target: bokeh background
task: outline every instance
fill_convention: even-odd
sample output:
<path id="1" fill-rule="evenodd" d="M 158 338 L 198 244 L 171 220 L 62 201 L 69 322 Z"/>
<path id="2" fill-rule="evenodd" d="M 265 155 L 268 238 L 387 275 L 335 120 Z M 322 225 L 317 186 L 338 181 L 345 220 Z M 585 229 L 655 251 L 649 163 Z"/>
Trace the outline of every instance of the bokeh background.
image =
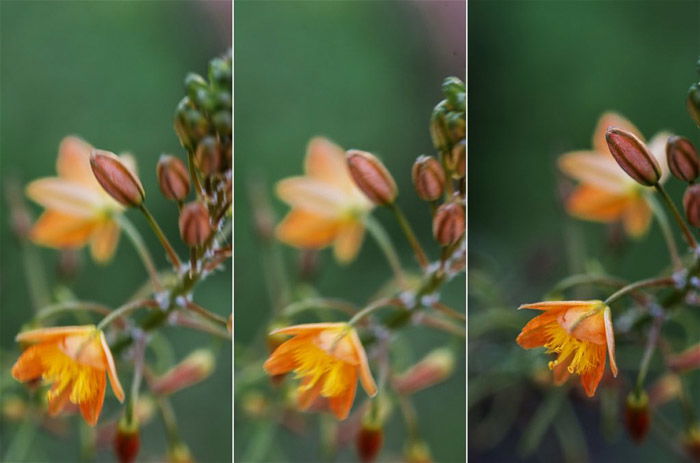
<path id="1" fill-rule="evenodd" d="M 183 79 L 190 70 L 206 75 L 208 61 L 231 48 L 231 4 L 227 1 L 132 2 L 120 1 L 85 2 L 81 1 L 1 1 L 0 6 L 0 132 L 1 177 L 4 188 L 14 180 L 23 185 L 32 179 L 55 175 L 55 158 L 60 140 L 67 134 L 78 134 L 96 146 L 116 152 L 129 151 L 136 156 L 147 196 L 146 202 L 182 256 L 186 251 L 178 236 L 176 208 L 162 197 L 155 182 L 155 165 L 161 153 L 184 155 L 172 128 L 173 109 L 184 94 Z M 180 359 L 196 347 L 210 347 L 217 357 L 215 371 L 208 380 L 173 396 L 174 409 L 180 418 L 181 433 L 198 462 L 226 462 L 231 460 L 231 346 L 224 342 L 214 342 L 207 336 L 182 329 L 166 328 L 166 336 L 173 341 L 173 358 Z M 68 282 L 57 277 L 58 252 L 41 248 L 38 254 L 54 295 L 65 293 L 68 287 L 79 299 L 96 301 L 115 308 L 134 292 L 146 279 L 142 264 L 124 235 L 112 264 L 100 267 L 91 261 L 86 251 L 81 253 L 79 273 Z M 15 333 L 31 316 L 31 303 L 23 268 L 21 249 L 8 227 L 8 210 L 4 196 L 0 217 L 1 262 L 0 347 L 2 351 L 2 397 L 24 393 L 9 376 L 9 368 L 19 352 L 14 342 Z M 71 419 L 67 442 L 41 430 L 28 437 L 17 437 L 20 424 L 4 417 L 0 426 L 0 461 L 79 461 L 79 418 Z M 231 311 L 231 269 L 207 280 L 195 294 L 196 302 L 226 317 Z M 142 430 L 140 461 L 155 461 L 165 456 L 166 444 L 162 422 L 157 418 Z M 141 232 L 160 266 L 168 265 L 158 243 L 138 213 L 126 213 Z M 119 413 L 116 400 L 108 389 L 102 421 Z M 111 451 L 98 454 L 98 461 L 112 461 Z M 122 381 L 127 388 L 131 373 L 122 375 Z M 36 216 L 40 209 L 33 204 L 30 209 Z M 76 323 L 65 316 L 61 323 Z"/>
<path id="2" fill-rule="evenodd" d="M 265 185 L 254 196 L 267 196 L 278 221 L 289 208 L 273 196 L 273 184 L 281 178 L 301 174 L 306 144 L 314 135 L 324 135 L 345 148 L 359 148 L 379 154 L 397 181 L 400 193 L 398 201 L 434 257 L 429 210 L 416 197 L 409 179 L 412 163 L 419 154 L 433 154 L 428 128 L 432 107 L 443 98 L 439 87 L 444 77 L 451 75 L 464 79 L 465 59 L 465 2 L 367 2 L 267 1 L 235 3 L 234 54 L 235 77 L 234 88 L 236 180 L 235 185 L 235 320 L 236 360 L 251 348 L 261 361 L 268 353 L 259 336 L 267 326 L 271 302 L 266 290 L 265 251 L 252 226 L 251 185 Z M 449 381 L 415 395 L 421 433 L 430 445 L 436 462 L 462 462 L 465 454 L 465 391 L 464 344 L 458 347 L 457 369 Z M 307 436 L 301 438 L 282 428 L 271 431 L 263 421 L 249 419 L 238 394 L 235 407 L 235 461 L 321 461 L 318 427 L 309 425 Z M 359 305 L 367 301 L 388 275 L 388 267 L 372 239 L 368 236 L 356 261 L 344 267 L 337 265 L 328 250 L 321 252 L 313 284 L 323 296 L 342 298 Z M 379 461 L 391 461 L 401 453 L 405 440 L 404 427 L 397 409 L 386 429 L 386 444 Z M 446 336 L 421 329 L 407 333 L 411 350 L 417 357 L 446 342 Z M 407 265 L 414 265 L 400 230 L 387 211 L 377 210 L 376 217 L 384 224 Z M 464 277 L 451 281 L 443 300 L 460 310 L 464 310 Z M 286 246 L 282 250 L 289 275 L 298 275 L 298 251 Z M 353 447 L 342 451 L 335 461 L 357 461 Z M 243 365 L 236 362 L 236 380 Z M 357 403 L 366 395 L 358 391 Z"/>
<path id="3" fill-rule="evenodd" d="M 623 457 L 643 461 L 672 461 L 673 456 L 654 433 L 643 446 L 634 447 L 619 427 L 618 409 L 600 393 L 595 400 L 574 400 L 574 408 L 559 406 L 529 380 L 523 370 L 546 360 L 541 352 L 526 353 L 513 342 L 521 327 L 534 313 L 514 313 L 520 303 L 538 301 L 558 281 L 569 274 L 600 269 L 633 281 L 654 274 L 669 262 L 659 228 L 655 223 L 647 236 L 637 242 L 620 242 L 618 232 L 600 224 L 576 221 L 564 216 L 555 162 L 557 155 L 575 149 L 589 149 L 595 123 L 604 110 L 616 110 L 632 120 L 648 138 L 663 128 L 691 138 L 697 145 L 700 137 L 685 108 L 685 96 L 690 84 L 698 79 L 694 68 L 700 52 L 700 5 L 697 1 L 563 2 L 535 1 L 473 1 L 469 2 L 469 111 L 470 239 L 469 456 L 476 461 L 617 461 Z M 618 346 L 624 377 L 635 375 L 641 350 L 629 343 Z M 683 187 L 677 181 L 669 181 L 669 191 L 679 205 Z M 667 412 L 676 423 L 682 422 L 672 406 Z M 698 391 L 697 374 L 689 389 Z"/>

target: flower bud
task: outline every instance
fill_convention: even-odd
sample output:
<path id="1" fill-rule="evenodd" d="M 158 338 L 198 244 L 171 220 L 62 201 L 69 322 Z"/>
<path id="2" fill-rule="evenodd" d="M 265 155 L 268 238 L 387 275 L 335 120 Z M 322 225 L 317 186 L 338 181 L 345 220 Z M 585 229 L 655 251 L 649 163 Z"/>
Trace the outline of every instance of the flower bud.
<path id="1" fill-rule="evenodd" d="M 700 127 L 700 82 L 699 82 L 691 85 L 691 86 L 688 92 L 687 101 L 687 108 L 690 115 L 696 124 Z"/>
<path id="2" fill-rule="evenodd" d="M 700 368 L 700 343 L 692 346 L 681 353 L 669 356 L 667 363 L 670 368 L 677 373 L 682 373 Z"/>
<path id="3" fill-rule="evenodd" d="M 682 392 L 682 385 L 680 377 L 676 374 L 672 373 L 668 373 L 657 380 L 655 382 L 649 389 L 649 401 L 650 407 L 654 408 L 662 405 L 680 396 Z"/>
<path id="4" fill-rule="evenodd" d="M 438 199 L 443 193 L 445 182 L 445 172 L 437 159 L 429 156 L 419 156 L 415 162 L 412 169 L 412 177 L 414 186 L 419 197 L 426 201 L 432 201 Z"/>
<path id="5" fill-rule="evenodd" d="M 179 223 L 179 228 L 181 237 L 186 244 L 191 247 L 203 244 L 209 237 L 213 231 L 210 222 L 210 217 L 206 206 L 202 203 L 194 201 L 185 205 L 180 212 Z"/>
<path id="6" fill-rule="evenodd" d="M 139 428 L 138 421 L 135 417 L 130 420 L 124 415 L 119 421 L 113 443 L 114 451 L 120 463 L 130 463 L 135 461 L 139 451 L 140 445 Z"/>
<path id="7" fill-rule="evenodd" d="M 626 401 L 625 416 L 625 422 L 626 428 L 631 439 L 637 443 L 641 443 L 645 438 L 649 430 L 650 425 L 649 400 L 647 393 L 644 391 L 637 392 L 633 391 L 628 394 Z"/>
<path id="8" fill-rule="evenodd" d="M 188 447 L 184 442 L 178 442 L 168 448 L 167 463 L 194 463 L 194 460 Z"/>
<path id="9" fill-rule="evenodd" d="M 451 112 L 446 115 L 445 119 L 447 126 L 449 130 L 449 135 L 451 143 L 455 143 L 457 141 L 465 138 L 466 132 L 466 122 L 463 113 L 455 112 Z"/>
<path id="10" fill-rule="evenodd" d="M 454 352 L 447 348 L 438 348 L 429 353 L 421 360 L 395 379 L 393 383 L 394 389 L 401 394 L 408 395 L 427 388 L 439 383 L 448 378 L 454 370 L 455 362 Z"/>
<path id="11" fill-rule="evenodd" d="M 373 462 L 381 449 L 383 445 L 383 427 L 363 422 L 363 423 L 356 437 L 356 448 L 361 461 L 364 463 L 369 463 Z"/>
<path id="12" fill-rule="evenodd" d="M 153 381 L 151 387 L 152 393 L 163 395 L 169 395 L 198 383 L 210 376 L 213 371 L 215 362 L 213 354 L 208 349 L 199 349 L 194 351 L 164 374 Z"/>
<path id="13" fill-rule="evenodd" d="M 442 86 L 442 91 L 451 107 L 455 110 L 462 112 L 466 111 L 465 96 L 465 85 L 458 77 L 448 77 L 444 79 Z"/>
<path id="14" fill-rule="evenodd" d="M 191 101 L 197 102 L 200 98 L 200 94 L 204 91 L 206 93 L 208 86 L 207 82 L 199 75 L 191 72 L 186 75 L 184 82 L 186 91 Z"/>
<path id="15" fill-rule="evenodd" d="M 452 150 L 445 157 L 446 166 L 452 171 L 452 176 L 457 179 L 462 178 L 466 175 L 466 143 L 464 139 L 453 146 Z"/>
<path id="16" fill-rule="evenodd" d="M 161 155 L 157 167 L 157 176 L 160 189 L 163 194 L 167 199 L 175 201 L 181 201 L 186 197 L 189 192 L 190 184 L 189 174 L 185 165 L 179 158 L 168 155 Z"/>
<path id="17" fill-rule="evenodd" d="M 346 156 L 348 167 L 351 175 L 358 188 L 374 203 L 380 205 L 388 205 L 393 203 L 397 195 L 397 187 L 393 178 L 381 161 L 372 154 L 368 152 L 357 150 L 349 150 Z"/>
<path id="18" fill-rule="evenodd" d="M 217 132 L 223 136 L 230 137 L 232 133 L 232 118 L 230 110 L 222 110 L 215 113 L 212 117 L 212 121 Z"/>
<path id="19" fill-rule="evenodd" d="M 432 458 L 429 447 L 425 442 L 418 440 L 412 440 L 407 446 L 405 450 L 405 459 L 406 463 L 432 463 Z"/>
<path id="20" fill-rule="evenodd" d="M 631 133 L 615 127 L 610 127 L 606 133 L 606 140 L 611 153 L 620 166 L 632 179 L 645 186 L 653 186 L 657 184 L 661 176 L 661 171 L 657 162 L 642 141 Z"/>
<path id="21" fill-rule="evenodd" d="M 463 235 L 466 227 L 465 220 L 465 212 L 462 206 L 456 203 L 447 203 L 440 206 L 435 213 L 433 220 L 433 235 L 439 243 L 445 246 L 457 242 Z"/>
<path id="22" fill-rule="evenodd" d="M 90 164 L 95 177 L 105 191 L 118 202 L 127 207 L 135 207 L 140 206 L 145 198 L 145 193 L 142 184 L 136 175 L 113 153 L 106 151 L 96 149 L 92 151 L 90 158 Z"/>
<path id="23" fill-rule="evenodd" d="M 228 56 L 225 58 L 215 58 L 210 61 L 209 68 L 209 80 L 225 88 L 231 88 L 232 73 L 231 64 L 231 60 Z"/>
<path id="24" fill-rule="evenodd" d="M 431 116 L 430 127 L 430 132 L 434 147 L 441 152 L 446 152 L 449 148 L 449 136 L 445 119 L 446 107 L 446 102 L 443 100 L 435 107 Z"/>
<path id="25" fill-rule="evenodd" d="M 690 426 L 683 439 L 683 443 L 686 450 L 689 456 L 695 461 L 700 462 L 700 425 L 696 424 Z"/>
<path id="26" fill-rule="evenodd" d="M 215 137 L 207 136 L 198 143 L 195 158 L 195 162 L 198 169 L 206 176 L 212 175 L 221 169 L 223 159 L 222 156 L 221 148 Z"/>
<path id="27" fill-rule="evenodd" d="M 209 132 L 209 123 L 205 117 L 194 107 L 189 97 L 186 97 L 181 100 L 176 109 L 174 121 L 174 128 L 183 147 L 190 149 L 203 137 Z"/>
<path id="28" fill-rule="evenodd" d="M 697 178 L 700 173 L 700 161 L 698 158 L 697 152 L 693 144 L 687 138 L 676 136 L 672 136 L 668 138 L 666 148 L 667 160 L 670 171 L 677 178 L 686 182 L 691 183 Z"/>
<path id="29" fill-rule="evenodd" d="M 687 187 L 683 197 L 683 202 L 686 218 L 691 225 L 695 227 L 700 227 L 700 185 L 692 185 Z"/>

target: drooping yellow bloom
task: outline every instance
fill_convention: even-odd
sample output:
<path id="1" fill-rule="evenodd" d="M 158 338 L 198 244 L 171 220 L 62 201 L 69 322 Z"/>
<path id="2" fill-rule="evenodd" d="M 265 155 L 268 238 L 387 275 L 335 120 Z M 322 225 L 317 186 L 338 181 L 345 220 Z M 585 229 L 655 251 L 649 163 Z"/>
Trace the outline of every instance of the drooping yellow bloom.
<path id="1" fill-rule="evenodd" d="M 616 222 L 621 221 L 628 235 L 635 237 L 643 236 L 649 228 L 652 212 L 644 196 L 644 188 L 626 174 L 611 155 L 605 137 L 608 127 L 617 127 L 630 132 L 644 140 L 637 128 L 625 118 L 615 113 L 609 112 L 602 115 L 598 122 L 593 135 L 593 149 L 589 151 L 576 151 L 563 154 L 559 159 L 559 167 L 564 173 L 581 182 L 566 202 L 566 209 L 572 215 L 582 219 L 603 222 Z M 649 150 L 656 159 L 662 171 L 661 184 L 668 176 L 668 169 L 665 157 L 665 146 L 670 133 L 662 132 L 654 136 L 648 144 Z"/>
<path id="2" fill-rule="evenodd" d="M 340 421 L 347 417 L 353 403 L 357 385 L 358 376 L 367 394 L 373 396 L 377 393 L 377 388 L 370 371 L 364 349 L 354 329 L 346 323 L 316 323 L 292 326 L 272 331 L 270 335 L 287 334 L 295 336 L 278 346 L 264 364 L 265 371 L 271 375 L 279 375 L 294 371 L 300 380 L 298 404 L 301 409 L 308 409 L 319 396 L 328 399 L 329 408 Z"/>
<path id="3" fill-rule="evenodd" d="M 606 350 L 610 358 L 610 367 L 613 375 L 617 376 L 618 371 L 615 359 L 615 345 L 613 329 L 609 307 L 601 301 L 593 300 L 591 301 L 549 301 L 523 305 L 518 309 L 533 309 L 545 311 L 544 313 L 530 320 L 523 328 L 516 340 L 520 346 L 527 349 L 545 346 L 547 353 L 556 354 L 556 359 L 549 362 L 549 368 L 553 370 L 555 384 L 563 384 L 571 374 L 579 375 L 586 394 L 591 398 L 594 394 L 605 370 Z"/>
<path id="4" fill-rule="evenodd" d="M 104 400 L 106 385 L 105 372 L 109 378 L 113 392 L 120 401 L 124 401 L 124 393 L 118 378 L 111 352 L 106 342 L 103 332 L 92 325 L 45 328 L 28 331 L 19 334 L 15 339 L 19 342 L 32 344 L 20 356 L 12 368 L 12 377 L 23 382 L 41 379 L 52 385 L 48 393 L 49 413 L 53 415 L 57 414 L 70 402 L 79 406 L 83 417 L 88 424 L 94 426 L 97 422 Z"/>
<path id="5" fill-rule="evenodd" d="M 119 226 L 115 217 L 125 209 L 108 195 L 95 179 L 90 166 L 90 154 L 93 148 L 86 141 L 74 136 L 68 136 L 61 141 L 56 167 L 59 177 L 41 178 L 30 183 L 26 190 L 28 196 L 46 209 L 34 225 L 30 234 L 31 239 L 38 244 L 59 249 L 72 248 L 81 248 L 89 243 L 93 260 L 102 263 L 109 261 L 115 252 L 119 237 Z M 133 166 L 133 161 L 126 157 L 125 161 Z"/>
<path id="6" fill-rule="evenodd" d="M 317 137 L 309 141 L 305 162 L 305 176 L 284 179 L 277 183 L 277 195 L 293 208 L 277 227 L 276 232 L 278 239 L 290 245 L 302 248 L 320 249 L 333 244 L 335 258 L 341 262 L 351 261 L 357 254 L 363 239 L 364 231 L 363 216 L 373 208 L 372 204 L 353 182 L 346 164 L 344 150 L 325 138 Z"/>

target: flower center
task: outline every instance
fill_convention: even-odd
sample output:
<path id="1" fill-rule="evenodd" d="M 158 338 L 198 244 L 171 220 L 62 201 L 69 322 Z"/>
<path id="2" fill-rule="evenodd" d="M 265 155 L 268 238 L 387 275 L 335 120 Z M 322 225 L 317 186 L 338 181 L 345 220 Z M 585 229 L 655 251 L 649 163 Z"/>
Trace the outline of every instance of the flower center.
<path id="1" fill-rule="evenodd" d="M 557 358 L 547 364 L 551 370 L 558 365 L 568 363 L 567 369 L 569 373 L 581 375 L 593 369 L 598 365 L 599 359 L 596 351 L 595 344 L 580 340 L 569 333 L 556 322 L 546 327 L 546 331 L 548 342 L 543 346 L 547 349 L 547 353 L 552 353 L 557 354 Z"/>
<path id="2" fill-rule="evenodd" d="M 300 386 L 301 391 L 308 390 L 316 386 L 320 380 L 322 384 L 321 395 L 325 397 L 331 397 L 339 395 L 346 388 L 344 370 L 344 362 L 328 353 L 322 349 L 312 344 L 296 350 L 293 355 L 296 365 L 295 372 L 297 378 L 308 378 L 304 385 Z"/>
<path id="3" fill-rule="evenodd" d="M 48 391 L 48 398 L 51 400 L 63 394 L 66 389 L 70 387 L 70 401 L 76 404 L 82 403 L 93 397 L 96 391 L 95 388 L 99 384 L 100 380 L 99 375 L 104 373 L 96 369 L 79 363 L 75 361 L 59 349 L 51 349 L 44 353 L 42 362 L 45 366 L 45 370 L 42 376 L 45 381 L 52 384 L 52 388 Z"/>

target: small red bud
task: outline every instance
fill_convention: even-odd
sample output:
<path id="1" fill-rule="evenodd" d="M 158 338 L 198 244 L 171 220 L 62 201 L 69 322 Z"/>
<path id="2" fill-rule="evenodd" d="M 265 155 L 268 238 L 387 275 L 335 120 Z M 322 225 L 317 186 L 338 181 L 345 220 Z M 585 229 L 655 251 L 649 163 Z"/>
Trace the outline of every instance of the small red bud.
<path id="1" fill-rule="evenodd" d="M 690 427 L 686 433 L 683 440 L 684 446 L 689 456 L 696 462 L 700 462 L 700 426 L 696 424 Z"/>
<path id="2" fill-rule="evenodd" d="M 688 221 L 693 227 L 700 227 L 700 185 L 692 185 L 687 187 L 683 197 L 683 202 L 685 214 Z"/>
<path id="3" fill-rule="evenodd" d="M 160 190 L 167 199 L 175 201 L 181 201 L 186 197 L 189 192 L 190 184 L 189 174 L 187 169 L 183 162 L 178 158 L 168 155 L 162 155 L 159 160 L 156 171 Z"/>
<path id="4" fill-rule="evenodd" d="M 661 171 L 656 159 L 652 156 L 647 148 L 642 141 L 633 134 L 624 130 L 614 127 L 610 127 L 606 133 L 606 140 L 611 153 L 620 166 L 632 179 L 645 186 L 652 186 L 657 184 L 661 176 Z"/>
<path id="5" fill-rule="evenodd" d="M 368 152 L 357 150 L 349 150 L 346 156 L 348 167 L 351 175 L 358 188 L 374 203 L 380 205 L 388 205 L 393 203 L 397 195 L 397 187 L 393 178 L 381 161 L 372 154 Z"/>
<path id="6" fill-rule="evenodd" d="M 629 393 L 626 400 L 625 417 L 626 428 L 632 440 L 640 444 L 645 438 L 649 430 L 650 426 L 649 399 L 646 391 L 634 392 Z"/>
<path id="7" fill-rule="evenodd" d="M 202 244 L 208 239 L 212 232 L 208 210 L 204 204 L 195 201 L 187 204 L 181 209 L 179 220 L 179 228 L 181 237 L 188 246 L 193 247 Z"/>
<path id="8" fill-rule="evenodd" d="M 454 243 L 460 239 L 464 233 L 466 227 L 465 220 L 465 214 L 464 209 L 461 205 L 454 203 L 447 203 L 440 206 L 437 210 L 433 219 L 433 232 L 434 236 L 439 243 L 445 246 Z"/>
<path id="9" fill-rule="evenodd" d="M 696 150 L 693 144 L 687 138 L 676 136 L 672 136 L 668 138 L 666 149 L 668 166 L 671 172 L 674 176 L 683 181 L 690 183 L 694 181 L 700 174 L 700 161 Z"/>
<path id="10" fill-rule="evenodd" d="M 356 448 L 361 461 L 364 463 L 370 463 L 374 461 L 382 447 L 384 438 L 382 429 L 380 426 L 376 426 L 363 424 L 358 433 L 356 439 Z"/>
<path id="11" fill-rule="evenodd" d="M 145 198 L 145 193 L 142 184 L 136 175 L 113 153 L 106 151 L 94 149 L 90 158 L 90 163 L 94 176 L 106 192 L 119 203 L 127 207 L 135 207 L 140 206 Z"/>
<path id="12" fill-rule="evenodd" d="M 429 201 L 433 201 L 439 198 L 443 194 L 445 183 L 445 173 L 439 161 L 433 157 L 427 156 L 421 156 L 416 159 L 412 169 L 412 177 L 414 186 L 418 195 L 422 200 Z"/>
<path id="13" fill-rule="evenodd" d="M 113 441 L 114 451 L 120 463 L 131 463 L 135 461 L 139 451 L 140 445 L 139 428 L 137 420 L 133 418 L 129 421 L 125 415 L 119 421 L 116 434 Z"/>

